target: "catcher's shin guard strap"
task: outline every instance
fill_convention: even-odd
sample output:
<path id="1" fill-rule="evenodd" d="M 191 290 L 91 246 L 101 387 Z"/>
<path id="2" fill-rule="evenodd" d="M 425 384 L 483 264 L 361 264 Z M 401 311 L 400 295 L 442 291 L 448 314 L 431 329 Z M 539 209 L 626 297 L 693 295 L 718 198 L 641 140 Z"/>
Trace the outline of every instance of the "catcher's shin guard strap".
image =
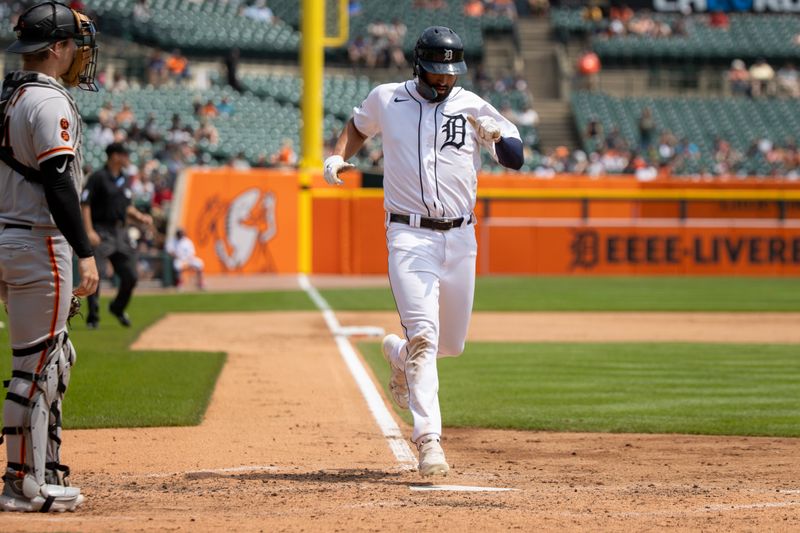
<path id="1" fill-rule="evenodd" d="M 17 472 L 26 473 L 29 471 L 29 467 L 25 464 L 13 462 L 7 462 L 7 469 L 9 469 Z M 8 473 L 2 478 L 4 479 L 9 475 Z"/>
<path id="2" fill-rule="evenodd" d="M 0 444 L 3 444 L 5 435 L 24 435 L 24 427 L 3 427 L 0 431 Z"/>
<path id="3" fill-rule="evenodd" d="M 28 399 L 20 395 L 10 392 L 6 393 L 6 400 L 12 401 L 21 405 L 25 407 L 32 407 L 32 402 Z"/>
<path id="4" fill-rule="evenodd" d="M 50 509 L 56 498 L 52 496 L 48 496 L 45 501 L 41 508 L 40 507 L 39 512 L 43 513 L 47 513 Z"/>

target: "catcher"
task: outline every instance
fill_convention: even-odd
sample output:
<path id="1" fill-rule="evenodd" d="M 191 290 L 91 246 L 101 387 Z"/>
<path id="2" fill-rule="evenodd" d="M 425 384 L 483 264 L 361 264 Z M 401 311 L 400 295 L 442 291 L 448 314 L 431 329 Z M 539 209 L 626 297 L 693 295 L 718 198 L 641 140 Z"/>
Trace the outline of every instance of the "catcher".
<path id="1" fill-rule="evenodd" d="M 77 254 L 79 283 L 73 294 L 83 296 L 96 292 L 98 273 L 92 248 L 82 222 L 77 188 L 82 181 L 81 160 L 81 119 L 74 101 L 64 86 L 95 90 L 94 77 L 97 51 L 94 25 L 86 16 L 58 2 L 43 2 L 23 12 L 15 28 L 17 38 L 7 51 L 22 55 L 23 70 L 6 75 L 0 98 L 0 241 L 0 295 L 7 309 L 12 353 L 12 378 L 7 384 L 0 441 L 6 440 L 7 461 L 0 498 L 0 509 L 7 511 L 36 512 L 73 511 L 85 500 L 79 488 L 69 486 L 69 468 L 60 462 L 62 403 L 77 355 L 67 333 L 67 320 L 72 301 L 72 253 Z"/>

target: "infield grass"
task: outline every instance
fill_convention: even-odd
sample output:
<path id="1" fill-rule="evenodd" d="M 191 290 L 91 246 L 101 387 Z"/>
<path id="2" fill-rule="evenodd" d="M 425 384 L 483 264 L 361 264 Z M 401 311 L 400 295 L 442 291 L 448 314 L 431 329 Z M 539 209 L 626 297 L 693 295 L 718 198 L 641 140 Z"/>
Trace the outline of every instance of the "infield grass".
<path id="1" fill-rule="evenodd" d="M 710 311 L 716 312 L 775 311 L 800 311 L 800 278 L 705 277 L 627 277 L 491 276 L 477 278 L 474 309 L 478 311 Z M 394 301 L 390 290 L 383 288 L 370 289 L 341 289 L 320 291 L 335 310 L 394 310 Z"/>
<path id="2" fill-rule="evenodd" d="M 444 425 L 455 427 L 508 428 L 526 430 L 669 433 L 800 437 L 800 346 L 790 345 L 656 343 L 498 343 L 470 342 L 462 357 L 439 359 L 440 399 Z M 390 370 L 381 356 L 379 343 L 361 343 L 359 347 L 386 391 Z M 409 411 L 398 411 L 405 421 L 411 423 Z"/>
<path id="3" fill-rule="evenodd" d="M 263 293 L 232 293 L 218 294 L 200 293 L 153 295 L 134 295 L 128 310 L 134 327 L 124 328 L 106 311 L 108 300 L 101 298 L 101 324 L 98 330 L 87 330 L 81 318 L 74 319 L 70 334 L 79 357 L 64 402 L 65 428 L 94 428 L 196 425 L 201 421 L 226 355 L 216 352 L 183 352 L 133 351 L 128 348 L 146 327 L 154 323 L 169 312 L 212 312 L 229 311 L 312 310 L 314 306 L 304 293 L 296 291 Z M 0 336 L 4 356 L 0 358 L 0 374 L 5 380 L 10 374 L 10 359 L 7 329 L 1 329 Z"/>

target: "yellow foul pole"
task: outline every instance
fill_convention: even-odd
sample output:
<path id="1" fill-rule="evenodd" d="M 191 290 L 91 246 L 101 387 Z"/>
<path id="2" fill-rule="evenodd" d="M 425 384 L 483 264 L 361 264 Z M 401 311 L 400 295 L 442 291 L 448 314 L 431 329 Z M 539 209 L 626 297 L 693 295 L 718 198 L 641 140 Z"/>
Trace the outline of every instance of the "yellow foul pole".
<path id="1" fill-rule="evenodd" d="M 302 116 L 302 139 L 300 169 L 300 187 L 298 217 L 298 270 L 302 273 L 310 273 L 312 266 L 312 203 L 311 190 L 312 176 L 322 171 L 323 124 L 323 84 L 325 17 L 325 0 L 302 0 L 302 11 L 300 60 L 303 78 L 303 91 L 301 104 Z"/>

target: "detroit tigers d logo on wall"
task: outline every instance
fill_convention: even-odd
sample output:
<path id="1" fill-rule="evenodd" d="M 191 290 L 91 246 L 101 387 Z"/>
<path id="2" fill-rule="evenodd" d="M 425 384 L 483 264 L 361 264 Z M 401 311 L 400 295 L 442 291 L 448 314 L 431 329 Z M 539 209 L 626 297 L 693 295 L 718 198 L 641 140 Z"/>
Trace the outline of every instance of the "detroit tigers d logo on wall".
<path id="1" fill-rule="evenodd" d="M 462 115 L 447 115 L 443 113 L 442 116 L 446 119 L 442 126 L 442 131 L 445 135 L 445 139 L 440 150 L 444 150 L 445 146 L 452 146 L 458 150 L 464 145 L 466 133 L 466 118 Z"/>

